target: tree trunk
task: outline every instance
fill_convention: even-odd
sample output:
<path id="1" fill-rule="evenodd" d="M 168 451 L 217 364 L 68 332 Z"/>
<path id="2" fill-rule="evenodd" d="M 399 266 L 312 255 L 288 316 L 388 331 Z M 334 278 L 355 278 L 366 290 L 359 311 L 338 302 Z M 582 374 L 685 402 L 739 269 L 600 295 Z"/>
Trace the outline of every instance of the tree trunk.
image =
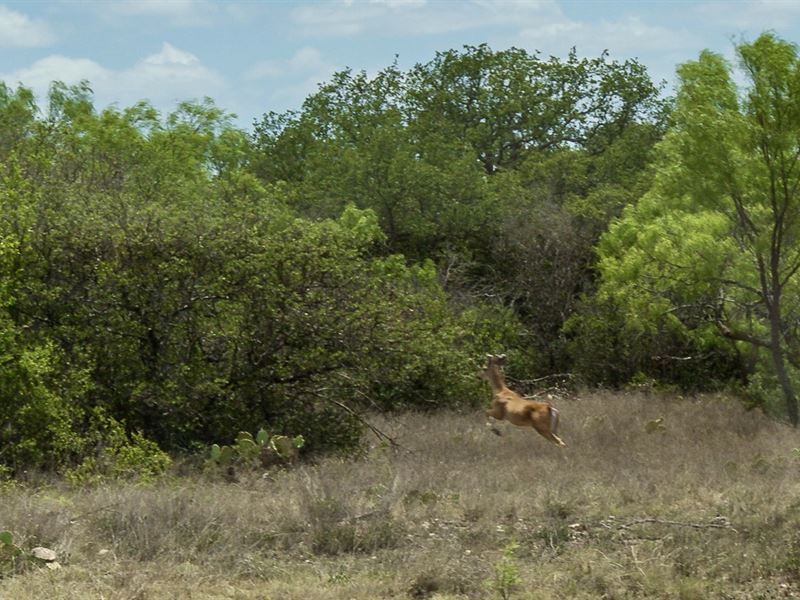
<path id="1" fill-rule="evenodd" d="M 798 404 L 797 397 L 786 367 L 786 358 L 781 343 L 781 335 L 779 317 L 773 313 L 770 317 L 770 328 L 771 332 L 770 341 L 770 349 L 776 374 L 785 399 L 787 413 L 791 422 L 794 427 L 798 427 Z"/>

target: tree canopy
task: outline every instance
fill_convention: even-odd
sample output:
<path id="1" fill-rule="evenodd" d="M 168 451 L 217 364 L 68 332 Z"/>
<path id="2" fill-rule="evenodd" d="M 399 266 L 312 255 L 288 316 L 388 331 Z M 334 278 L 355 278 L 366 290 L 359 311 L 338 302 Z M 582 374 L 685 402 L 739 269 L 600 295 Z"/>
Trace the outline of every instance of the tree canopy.
<path id="1" fill-rule="evenodd" d="M 636 317 L 638 326 L 669 322 L 688 331 L 705 346 L 722 344 L 728 339 L 739 352 L 759 352 L 765 376 L 775 379 L 783 392 L 787 414 L 795 425 L 798 419 L 795 386 L 798 352 L 797 324 L 800 313 L 797 272 L 800 268 L 800 164 L 800 111 L 798 101 L 800 74 L 797 47 L 767 32 L 753 42 L 737 45 L 740 70 L 747 83 L 741 89 L 736 85 L 732 67 L 719 55 L 706 51 L 696 60 L 679 67 L 680 84 L 671 128 L 659 146 L 654 186 L 637 204 L 630 206 L 604 237 L 600 245 L 603 291 Z"/>

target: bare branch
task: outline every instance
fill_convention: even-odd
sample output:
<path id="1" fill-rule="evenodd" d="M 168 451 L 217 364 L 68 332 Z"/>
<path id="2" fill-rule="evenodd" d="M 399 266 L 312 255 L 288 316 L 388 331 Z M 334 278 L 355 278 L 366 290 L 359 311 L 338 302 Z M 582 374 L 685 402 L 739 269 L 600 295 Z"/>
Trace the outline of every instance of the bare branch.
<path id="1" fill-rule="evenodd" d="M 733 330 L 724 323 L 719 320 L 715 321 L 715 323 L 723 336 L 729 339 L 737 341 L 744 341 L 760 347 L 770 348 L 770 343 L 766 340 L 749 333 Z"/>
<path id="2" fill-rule="evenodd" d="M 529 385 L 537 383 L 551 379 L 571 379 L 575 376 L 571 373 L 556 373 L 530 379 L 518 379 L 507 377 L 508 380 L 516 384 L 525 385 Z"/>
<path id="3" fill-rule="evenodd" d="M 683 356 L 663 355 L 659 355 L 651 356 L 651 359 L 655 361 L 669 361 L 684 362 L 704 360 L 714 355 L 716 353 L 710 352 L 704 354 L 698 355 Z"/>
<path id="4" fill-rule="evenodd" d="M 368 428 L 379 440 L 388 442 L 392 447 L 405 450 L 411 452 L 409 449 L 405 448 L 393 438 L 375 426 L 359 414 L 345 404 L 332 398 L 324 398 L 328 401 L 339 407 L 355 418 Z"/>
<path id="5" fill-rule="evenodd" d="M 635 519 L 626 523 L 617 526 L 621 529 L 627 529 L 635 525 L 644 524 L 656 524 L 673 526 L 688 527 L 698 529 L 728 529 L 736 533 L 739 533 L 730 523 L 726 517 L 716 517 L 707 523 L 698 523 L 667 520 L 649 517 Z"/>
<path id="6" fill-rule="evenodd" d="M 342 402 L 321 394 L 329 388 L 319 388 L 313 392 L 325 401 L 329 402 L 340 408 L 355 418 L 372 432 L 379 440 L 388 442 L 394 448 L 401 449 L 412 452 L 400 444 L 393 438 L 375 426 L 353 409 Z"/>

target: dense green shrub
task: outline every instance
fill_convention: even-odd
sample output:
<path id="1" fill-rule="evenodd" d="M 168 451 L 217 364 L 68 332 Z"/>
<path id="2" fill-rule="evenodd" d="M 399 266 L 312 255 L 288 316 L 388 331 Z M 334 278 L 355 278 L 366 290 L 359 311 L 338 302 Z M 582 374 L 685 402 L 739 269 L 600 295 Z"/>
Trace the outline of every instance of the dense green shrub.
<path id="1" fill-rule="evenodd" d="M 171 458 L 160 449 L 156 443 L 147 439 L 139 431 L 128 435 L 122 425 L 112 417 L 107 416 L 102 409 L 97 408 L 92 411 L 87 429 L 87 436 L 85 441 L 87 448 L 80 459 L 80 463 L 66 472 L 66 478 L 74 483 L 84 484 L 105 479 L 126 479 L 135 478 L 145 481 L 150 480 L 165 472 L 171 463 Z"/>
<path id="2" fill-rule="evenodd" d="M 0 365 L 4 395 L 1 463 L 69 468 L 73 479 L 157 474 L 167 464 L 160 450 L 191 449 L 234 437 L 238 431 L 264 427 L 275 434 L 304 435 L 309 451 L 355 447 L 360 439 L 362 408 L 437 408 L 476 401 L 479 386 L 469 377 L 474 350 L 468 333 L 451 311 L 432 262 L 408 263 L 404 257 L 379 251 L 386 238 L 373 211 L 348 206 L 335 218 L 313 220 L 296 216 L 287 206 L 287 191 L 280 185 L 264 187 L 243 170 L 244 138 L 212 104 L 184 105 L 163 120 L 147 105 L 95 113 L 86 89 L 55 86 L 46 118 L 33 118 L 28 136 L 17 138 L 0 170 L 4 218 L 3 289 L 8 359 Z"/>

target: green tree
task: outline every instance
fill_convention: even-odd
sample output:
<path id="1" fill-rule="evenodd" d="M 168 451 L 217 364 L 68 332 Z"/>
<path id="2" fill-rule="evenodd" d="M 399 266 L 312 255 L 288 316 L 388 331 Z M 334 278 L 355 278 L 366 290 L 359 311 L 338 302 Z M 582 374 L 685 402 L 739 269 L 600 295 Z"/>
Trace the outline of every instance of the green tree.
<path id="1" fill-rule="evenodd" d="M 649 120 L 662 110 L 657 88 L 648 76 L 645 67 L 633 59 L 623 62 L 609 61 L 606 55 L 591 59 L 580 59 L 573 48 L 565 60 L 554 57 L 545 60 L 522 49 L 494 51 L 485 44 L 437 53 L 433 61 L 417 65 L 409 74 L 407 101 L 414 118 L 410 125 L 422 136 L 431 134 L 460 141 L 469 145 L 487 173 L 517 168 L 530 156 L 566 148 L 586 148 L 598 153 L 626 132 L 628 125 Z"/>
<path id="2" fill-rule="evenodd" d="M 335 217 L 349 204 L 374 210 L 386 236 L 386 252 L 403 254 L 414 260 L 434 257 L 445 248 L 466 246 L 486 228 L 483 214 L 488 206 L 485 182 L 479 166 L 464 144 L 425 134 L 420 137 L 408 126 L 407 77 L 392 65 L 371 78 L 365 73 L 340 72 L 305 100 L 302 113 L 268 114 L 255 127 L 253 169 L 266 183 L 284 182 L 289 185 L 291 205 L 302 214 L 314 218 Z"/>
<path id="3" fill-rule="evenodd" d="M 144 102 L 123 110 L 94 111 L 88 86 L 67 87 L 53 86 L 47 112 L 33 118 L 28 135 L 17 140 L 0 166 L 1 230 L 0 331 L 4 344 L 0 373 L 0 462 L 62 467 L 78 462 L 77 477 L 121 474 L 142 456 L 142 475 L 166 464 L 150 442 L 170 451 L 234 438 L 238 431 L 264 426 L 274 433 L 303 434 L 311 451 L 352 447 L 359 442 L 362 424 L 356 415 L 363 408 L 439 407 L 475 401 L 480 387 L 463 373 L 471 371 L 470 335 L 452 314 L 432 263 L 408 264 L 402 256 L 376 251 L 386 240 L 374 211 L 347 206 L 330 218 L 299 218 L 290 207 L 298 192 L 280 184 L 265 186 L 248 172 L 249 141 L 212 102 L 185 104 L 163 117 Z M 93 448 L 104 448 L 104 460 L 92 460 Z"/>
<path id="4" fill-rule="evenodd" d="M 0 174 L 0 287 L 0 474 L 4 474 L 4 466 L 16 471 L 31 467 L 57 468 L 67 464 L 82 452 L 84 446 L 82 437 L 74 433 L 82 415 L 76 403 L 89 387 L 87 373 L 81 369 L 72 367 L 59 347 L 46 336 L 37 334 L 20 321 L 21 301 L 28 283 L 24 250 L 29 233 L 35 226 L 35 209 L 19 164 L 13 160 L 13 149 Z M 0 122 L 3 115 L 0 108 Z"/>
<path id="5" fill-rule="evenodd" d="M 565 59 L 544 59 L 520 49 L 494 51 L 483 45 L 437 53 L 434 59 L 401 73 L 394 64 L 373 77 L 347 70 L 336 74 L 307 100 L 299 113 L 267 114 L 255 127 L 253 169 L 265 184 L 282 186 L 292 207 L 311 218 L 334 217 L 349 203 L 375 211 L 386 237 L 384 253 L 401 253 L 411 260 L 434 259 L 449 293 L 459 308 L 489 300 L 513 307 L 522 321 L 514 321 L 534 336 L 531 353 L 540 354 L 536 370 L 548 372 L 565 368 L 568 360 L 561 331 L 580 294 L 593 289 L 594 243 L 611 218 L 646 189 L 649 179 L 645 172 L 653 146 L 663 131 L 665 105 L 643 66 L 635 61 L 615 62 L 604 56 L 581 60 L 574 51 Z"/>
<path id="6" fill-rule="evenodd" d="M 36 122 L 37 110 L 34 94 L 28 89 L 21 86 L 12 91 L 5 83 L 0 82 L 0 159 L 5 160 L 13 149 L 30 135 Z"/>
<path id="7" fill-rule="evenodd" d="M 530 187 L 564 201 L 568 191 L 585 198 L 593 188 L 603 188 L 579 208 L 595 218 L 618 210 L 624 195 L 613 189 L 628 184 L 623 178 L 638 167 L 660 130 L 641 125 L 660 122 L 664 105 L 643 66 L 636 61 L 610 62 L 605 55 L 594 59 L 579 59 L 573 50 L 566 60 L 544 60 L 521 49 L 494 51 L 485 45 L 438 53 L 434 59 L 403 73 L 394 64 L 372 77 L 347 70 L 337 73 L 306 100 L 300 113 L 268 114 L 255 126 L 253 169 L 266 182 L 286 181 L 295 192 L 295 206 L 309 217 L 334 216 L 349 202 L 375 211 L 387 236 L 388 250 L 416 258 L 438 258 L 454 249 L 481 257 L 502 218 L 486 175 L 512 171 L 521 173 L 522 198 L 529 198 Z M 570 162 L 581 165 L 573 177 Z"/>
<path id="8" fill-rule="evenodd" d="M 680 83 L 672 129 L 660 146 L 656 179 L 652 189 L 613 226 L 600 245 L 603 293 L 616 299 L 640 328 L 665 320 L 686 328 L 708 345 L 723 337 L 744 348 L 762 349 L 768 369 L 782 392 L 787 416 L 795 426 L 799 422 L 795 382 L 800 346 L 800 289 L 797 274 L 800 267 L 800 169 L 798 146 L 800 135 L 800 63 L 797 47 L 767 32 L 752 43 L 741 43 L 736 48 L 745 88 L 737 88 L 732 69 L 721 56 L 705 50 L 696 61 L 683 64 L 678 71 Z"/>

